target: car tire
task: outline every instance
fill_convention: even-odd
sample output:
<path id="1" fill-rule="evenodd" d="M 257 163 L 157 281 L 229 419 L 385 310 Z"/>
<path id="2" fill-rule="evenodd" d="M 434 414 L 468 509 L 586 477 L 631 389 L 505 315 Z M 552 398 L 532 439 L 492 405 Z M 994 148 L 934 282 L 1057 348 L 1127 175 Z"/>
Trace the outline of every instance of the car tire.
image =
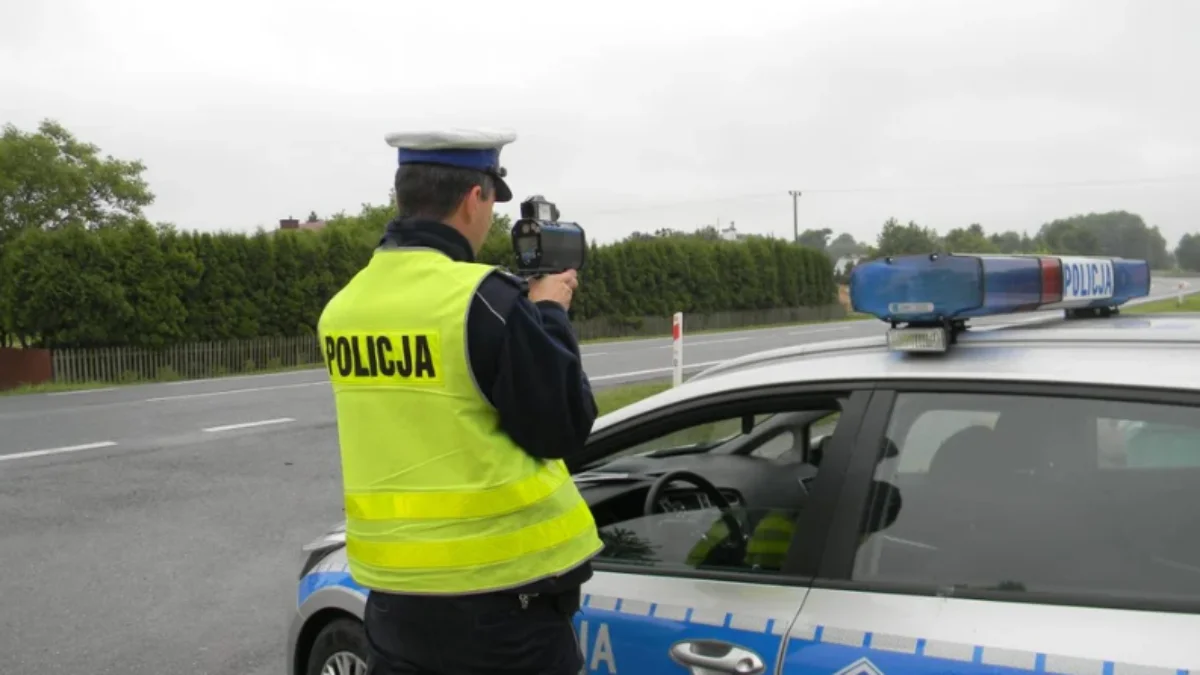
<path id="1" fill-rule="evenodd" d="M 338 618 L 324 626 L 314 640 L 309 656 L 306 675 L 366 675 L 367 649 L 365 630 L 360 622 L 345 618 Z"/>

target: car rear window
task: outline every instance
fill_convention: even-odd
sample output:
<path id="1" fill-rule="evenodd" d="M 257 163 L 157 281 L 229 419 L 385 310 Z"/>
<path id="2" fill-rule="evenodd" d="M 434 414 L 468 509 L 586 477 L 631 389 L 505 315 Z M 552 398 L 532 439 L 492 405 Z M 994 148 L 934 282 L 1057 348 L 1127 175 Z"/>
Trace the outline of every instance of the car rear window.
<path id="1" fill-rule="evenodd" d="M 1200 483 L 1200 411 L 1196 407 L 1096 399 L 980 394 L 901 393 L 897 397 L 886 436 L 898 452 L 881 460 L 875 477 L 897 489 L 899 507 L 892 525 L 864 539 L 856 554 L 855 579 L 992 589 L 1200 598 Z"/>

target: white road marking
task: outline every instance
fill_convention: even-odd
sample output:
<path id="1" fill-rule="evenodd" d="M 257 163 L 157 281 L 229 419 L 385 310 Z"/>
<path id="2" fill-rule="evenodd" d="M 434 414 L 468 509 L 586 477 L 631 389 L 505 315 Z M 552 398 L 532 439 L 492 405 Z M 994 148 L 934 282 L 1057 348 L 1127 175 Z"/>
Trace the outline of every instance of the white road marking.
<path id="1" fill-rule="evenodd" d="M 247 393 L 314 386 L 321 385 L 329 386 L 329 381 L 319 381 L 301 383 L 248 388 L 191 394 L 176 395 L 150 398 L 142 402 L 154 402 L 189 399 Z"/>
<path id="2" fill-rule="evenodd" d="M 271 425 L 288 423 L 297 421 L 293 418 L 276 418 L 274 419 L 262 420 L 258 421 L 226 425 L 205 428 L 201 431 L 208 432 L 219 432 L 250 428 Z"/>
<path id="3" fill-rule="evenodd" d="M 593 377 L 589 376 L 589 381 L 593 382 L 635 376 L 653 374 L 673 371 L 674 367 L 665 367 L 661 368 L 648 369 Z M 725 362 L 722 360 L 683 365 L 683 370 L 688 370 L 715 365 Z"/>
<path id="4" fill-rule="evenodd" d="M 117 390 L 117 387 L 104 387 L 106 388 L 85 389 L 69 391 L 47 393 L 48 396 L 63 396 L 80 394 L 104 392 Z"/>
<path id="5" fill-rule="evenodd" d="M 596 356 L 605 355 L 609 352 L 581 352 L 581 356 L 587 357 L 588 356 Z"/>
<path id="6" fill-rule="evenodd" d="M 67 453 L 114 446 L 118 444 L 111 441 L 98 442 L 71 446 L 30 451 L 4 455 L 0 455 L 0 461 L 23 459 Z"/>
<path id="7" fill-rule="evenodd" d="M 806 335 L 818 333 L 835 332 L 849 330 L 853 326 L 839 326 L 837 327 L 819 328 L 807 330 L 792 331 L 788 333 L 789 336 Z"/>

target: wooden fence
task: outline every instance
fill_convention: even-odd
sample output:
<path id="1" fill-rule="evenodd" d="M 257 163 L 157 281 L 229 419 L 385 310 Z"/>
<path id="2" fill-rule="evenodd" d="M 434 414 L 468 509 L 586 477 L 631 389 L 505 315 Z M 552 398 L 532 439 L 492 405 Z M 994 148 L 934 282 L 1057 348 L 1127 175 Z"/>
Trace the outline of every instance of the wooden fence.
<path id="1" fill-rule="evenodd" d="M 323 363 L 321 351 L 315 336 L 300 336 L 183 344 L 159 350 L 118 347 L 110 348 L 53 350 L 53 382 L 59 383 L 165 381 L 206 378 L 291 368 L 319 367 Z M 725 330 L 756 326 L 836 319 L 846 316 L 846 308 L 839 303 L 823 307 L 803 307 L 729 312 L 707 315 L 684 315 L 684 333 L 706 330 Z M 575 325 L 580 340 L 589 340 L 624 337 L 669 337 L 671 333 L 671 316 L 617 320 L 605 318 L 579 322 Z"/>

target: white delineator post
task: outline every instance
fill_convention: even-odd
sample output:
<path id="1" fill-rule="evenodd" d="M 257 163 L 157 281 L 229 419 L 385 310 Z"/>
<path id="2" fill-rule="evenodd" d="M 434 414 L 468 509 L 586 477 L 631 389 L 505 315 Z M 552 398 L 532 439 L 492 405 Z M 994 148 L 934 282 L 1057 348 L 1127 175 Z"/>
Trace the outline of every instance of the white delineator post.
<path id="1" fill-rule="evenodd" d="M 1185 282 L 1179 282 L 1177 286 L 1178 293 L 1177 294 L 1177 305 L 1182 306 L 1184 302 L 1184 294 Z"/>
<path id="2" fill-rule="evenodd" d="M 673 386 L 678 386 L 682 383 L 683 365 L 683 344 L 682 339 L 683 315 L 680 311 L 673 315 L 673 324 L 672 328 L 673 338 Z"/>

